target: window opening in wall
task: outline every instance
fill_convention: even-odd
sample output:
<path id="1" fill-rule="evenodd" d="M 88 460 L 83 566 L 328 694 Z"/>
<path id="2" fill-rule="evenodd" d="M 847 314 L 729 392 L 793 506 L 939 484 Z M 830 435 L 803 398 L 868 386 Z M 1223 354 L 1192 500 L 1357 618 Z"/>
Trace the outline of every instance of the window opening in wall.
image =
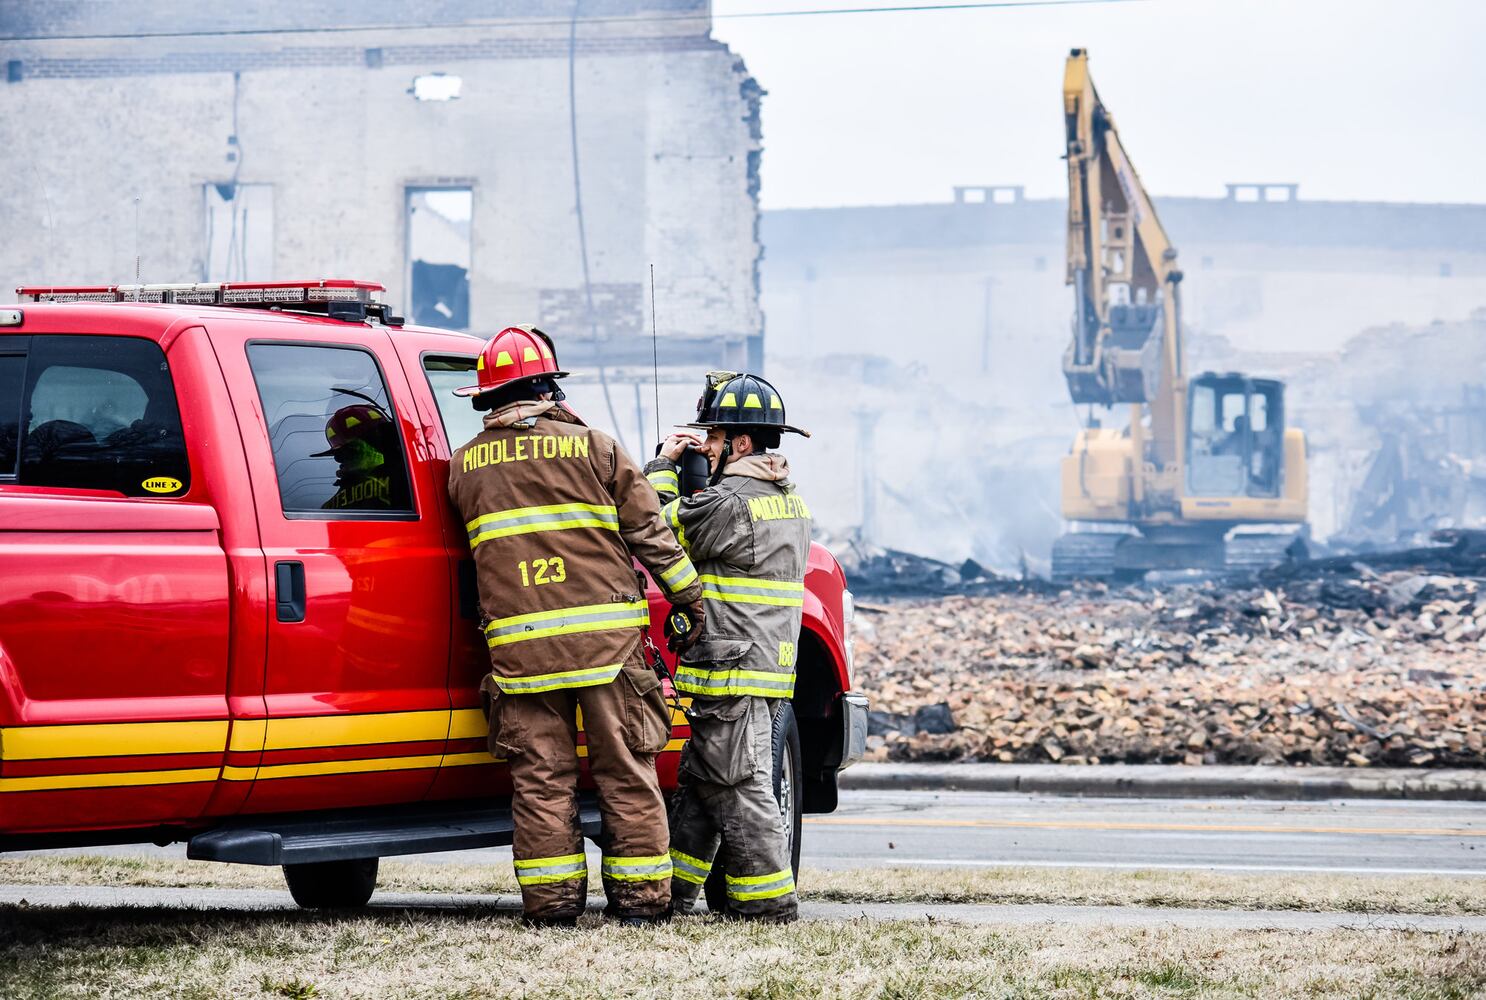
<path id="1" fill-rule="evenodd" d="M 439 72 L 415 77 L 408 92 L 418 101 L 431 101 L 440 102 L 458 99 L 462 90 L 462 77 Z"/>
<path id="2" fill-rule="evenodd" d="M 203 281 L 269 280 L 275 277 L 273 265 L 273 194 L 271 184 L 235 184 L 229 181 L 204 185 L 206 227 Z"/>
<path id="3" fill-rule="evenodd" d="M 408 285 L 409 290 L 408 315 L 412 323 L 458 330 L 469 329 L 469 270 L 471 261 L 472 188 L 445 188 L 410 188 L 407 193 Z"/>

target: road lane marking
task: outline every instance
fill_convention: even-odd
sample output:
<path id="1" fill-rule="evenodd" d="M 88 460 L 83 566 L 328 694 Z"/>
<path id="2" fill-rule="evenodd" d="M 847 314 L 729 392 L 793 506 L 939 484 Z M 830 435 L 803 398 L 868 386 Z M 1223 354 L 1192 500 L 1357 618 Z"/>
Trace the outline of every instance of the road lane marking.
<path id="1" fill-rule="evenodd" d="M 1368 867 L 1267 865 L 1263 864 L 1205 864 L 1198 862 L 1111 862 L 1056 860 L 909 858 L 887 857 L 821 858 L 806 856 L 802 861 L 806 866 L 837 869 L 877 867 L 984 867 L 993 868 L 1088 869 L 1248 872 L 1385 875 L 1418 875 L 1486 877 L 1486 869 Z"/>
<path id="2" fill-rule="evenodd" d="M 806 824 L 841 826 L 1072 830 L 1105 831 L 1297 834 L 1320 834 L 1378 836 L 1486 837 L 1486 829 L 1475 830 L 1454 828 L 1422 828 L 1287 826 L 1236 824 L 1158 823 L 1073 821 L 924 819 L 920 818 L 867 818 L 826 816 L 804 818 Z"/>

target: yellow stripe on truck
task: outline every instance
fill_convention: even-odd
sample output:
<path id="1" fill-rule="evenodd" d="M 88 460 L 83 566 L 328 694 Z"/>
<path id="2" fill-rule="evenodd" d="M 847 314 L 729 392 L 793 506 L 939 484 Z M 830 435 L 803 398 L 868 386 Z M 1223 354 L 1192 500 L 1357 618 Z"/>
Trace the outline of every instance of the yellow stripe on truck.
<path id="1" fill-rule="evenodd" d="M 438 710 L 281 718 L 267 719 L 267 734 L 264 749 L 275 750 L 384 743 L 443 741 L 448 734 L 450 725 L 450 711 Z"/>
<path id="2" fill-rule="evenodd" d="M 228 723 L 226 719 L 202 721 L 94 724 L 9 727 L 0 730 L 0 758 L 8 760 L 34 760 L 67 758 L 181 754 L 222 752 L 227 743 Z"/>
<path id="3" fill-rule="evenodd" d="M 477 738 L 484 738 L 488 733 L 488 723 L 482 711 L 477 708 L 453 710 L 449 735 L 450 740 Z"/>
<path id="4" fill-rule="evenodd" d="M 0 793 L 146 785 L 175 784 L 216 781 L 220 770 L 216 767 L 173 770 L 57 775 L 0 778 Z"/>
<path id="5" fill-rule="evenodd" d="M 299 763 L 260 766 L 256 768 L 223 768 L 223 777 L 227 780 L 252 780 L 255 775 L 259 779 L 286 778 L 406 770 L 436 767 L 440 764 L 443 754 Z"/>

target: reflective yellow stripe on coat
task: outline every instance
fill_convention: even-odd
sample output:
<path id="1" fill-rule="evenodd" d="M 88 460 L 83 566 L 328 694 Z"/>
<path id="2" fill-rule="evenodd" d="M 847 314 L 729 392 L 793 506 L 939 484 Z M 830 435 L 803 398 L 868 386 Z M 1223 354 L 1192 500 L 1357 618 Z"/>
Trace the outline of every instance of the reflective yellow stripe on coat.
<path id="1" fill-rule="evenodd" d="M 796 675 L 792 672 L 774 672 L 715 667 L 683 663 L 678 666 L 674 679 L 676 690 L 689 694 L 719 697 L 742 695 L 752 695 L 761 697 L 792 698 L 794 691 Z"/>
<path id="2" fill-rule="evenodd" d="M 528 533 L 579 528 L 596 528 L 619 531 L 619 518 L 616 506 L 579 503 L 562 504 L 517 508 L 485 514 L 466 523 L 471 550 L 484 541 Z"/>
<path id="3" fill-rule="evenodd" d="M 646 475 L 648 480 L 658 491 L 667 491 L 673 494 L 679 493 L 679 477 L 676 471 L 664 469 L 659 469 Z"/>
<path id="4" fill-rule="evenodd" d="M 491 648 L 529 640 L 588 632 L 640 627 L 648 624 L 648 604 L 643 600 L 541 611 L 494 620 L 485 627 L 487 643 Z"/>
<path id="5" fill-rule="evenodd" d="M 660 581 L 668 594 L 674 594 L 684 589 L 698 579 L 698 574 L 689 558 L 683 555 L 682 559 L 660 574 Z"/>
<path id="6" fill-rule="evenodd" d="M 803 582 L 778 581 L 738 577 L 725 577 L 709 574 L 701 574 L 704 598 L 730 603 L 742 603 L 794 607 L 803 606 L 804 586 Z"/>
<path id="7" fill-rule="evenodd" d="M 530 694 L 562 689 L 604 685 L 614 680 L 621 670 L 621 663 L 604 666 L 521 677 L 503 677 L 497 674 L 492 675 L 498 688 L 505 694 Z"/>
<path id="8" fill-rule="evenodd" d="M 679 544 L 685 549 L 689 548 L 684 529 L 680 520 L 679 513 L 680 499 L 678 498 L 664 505 L 661 510 L 662 517 L 673 530 Z"/>

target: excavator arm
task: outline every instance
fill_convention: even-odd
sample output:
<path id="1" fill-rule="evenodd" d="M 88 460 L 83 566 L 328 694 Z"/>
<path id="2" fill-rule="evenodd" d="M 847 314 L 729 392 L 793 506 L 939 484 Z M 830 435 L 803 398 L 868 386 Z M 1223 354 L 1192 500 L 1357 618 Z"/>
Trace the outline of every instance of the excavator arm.
<path id="1" fill-rule="evenodd" d="M 1107 405 L 1122 403 L 1151 404 L 1153 424 L 1171 426 L 1173 399 L 1183 367 L 1179 309 L 1181 273 L 1176 264 L 1176 253 L 1124 148 L 1111 114 L 1100 100 L 1090 76 L 1086 49 L 1073 49 L 1067 61 L 1063 88 L 1069 186 L 1067 283 L 1076 289 L 1073 337 L 1063 364 L 1073 402 Z"/>

